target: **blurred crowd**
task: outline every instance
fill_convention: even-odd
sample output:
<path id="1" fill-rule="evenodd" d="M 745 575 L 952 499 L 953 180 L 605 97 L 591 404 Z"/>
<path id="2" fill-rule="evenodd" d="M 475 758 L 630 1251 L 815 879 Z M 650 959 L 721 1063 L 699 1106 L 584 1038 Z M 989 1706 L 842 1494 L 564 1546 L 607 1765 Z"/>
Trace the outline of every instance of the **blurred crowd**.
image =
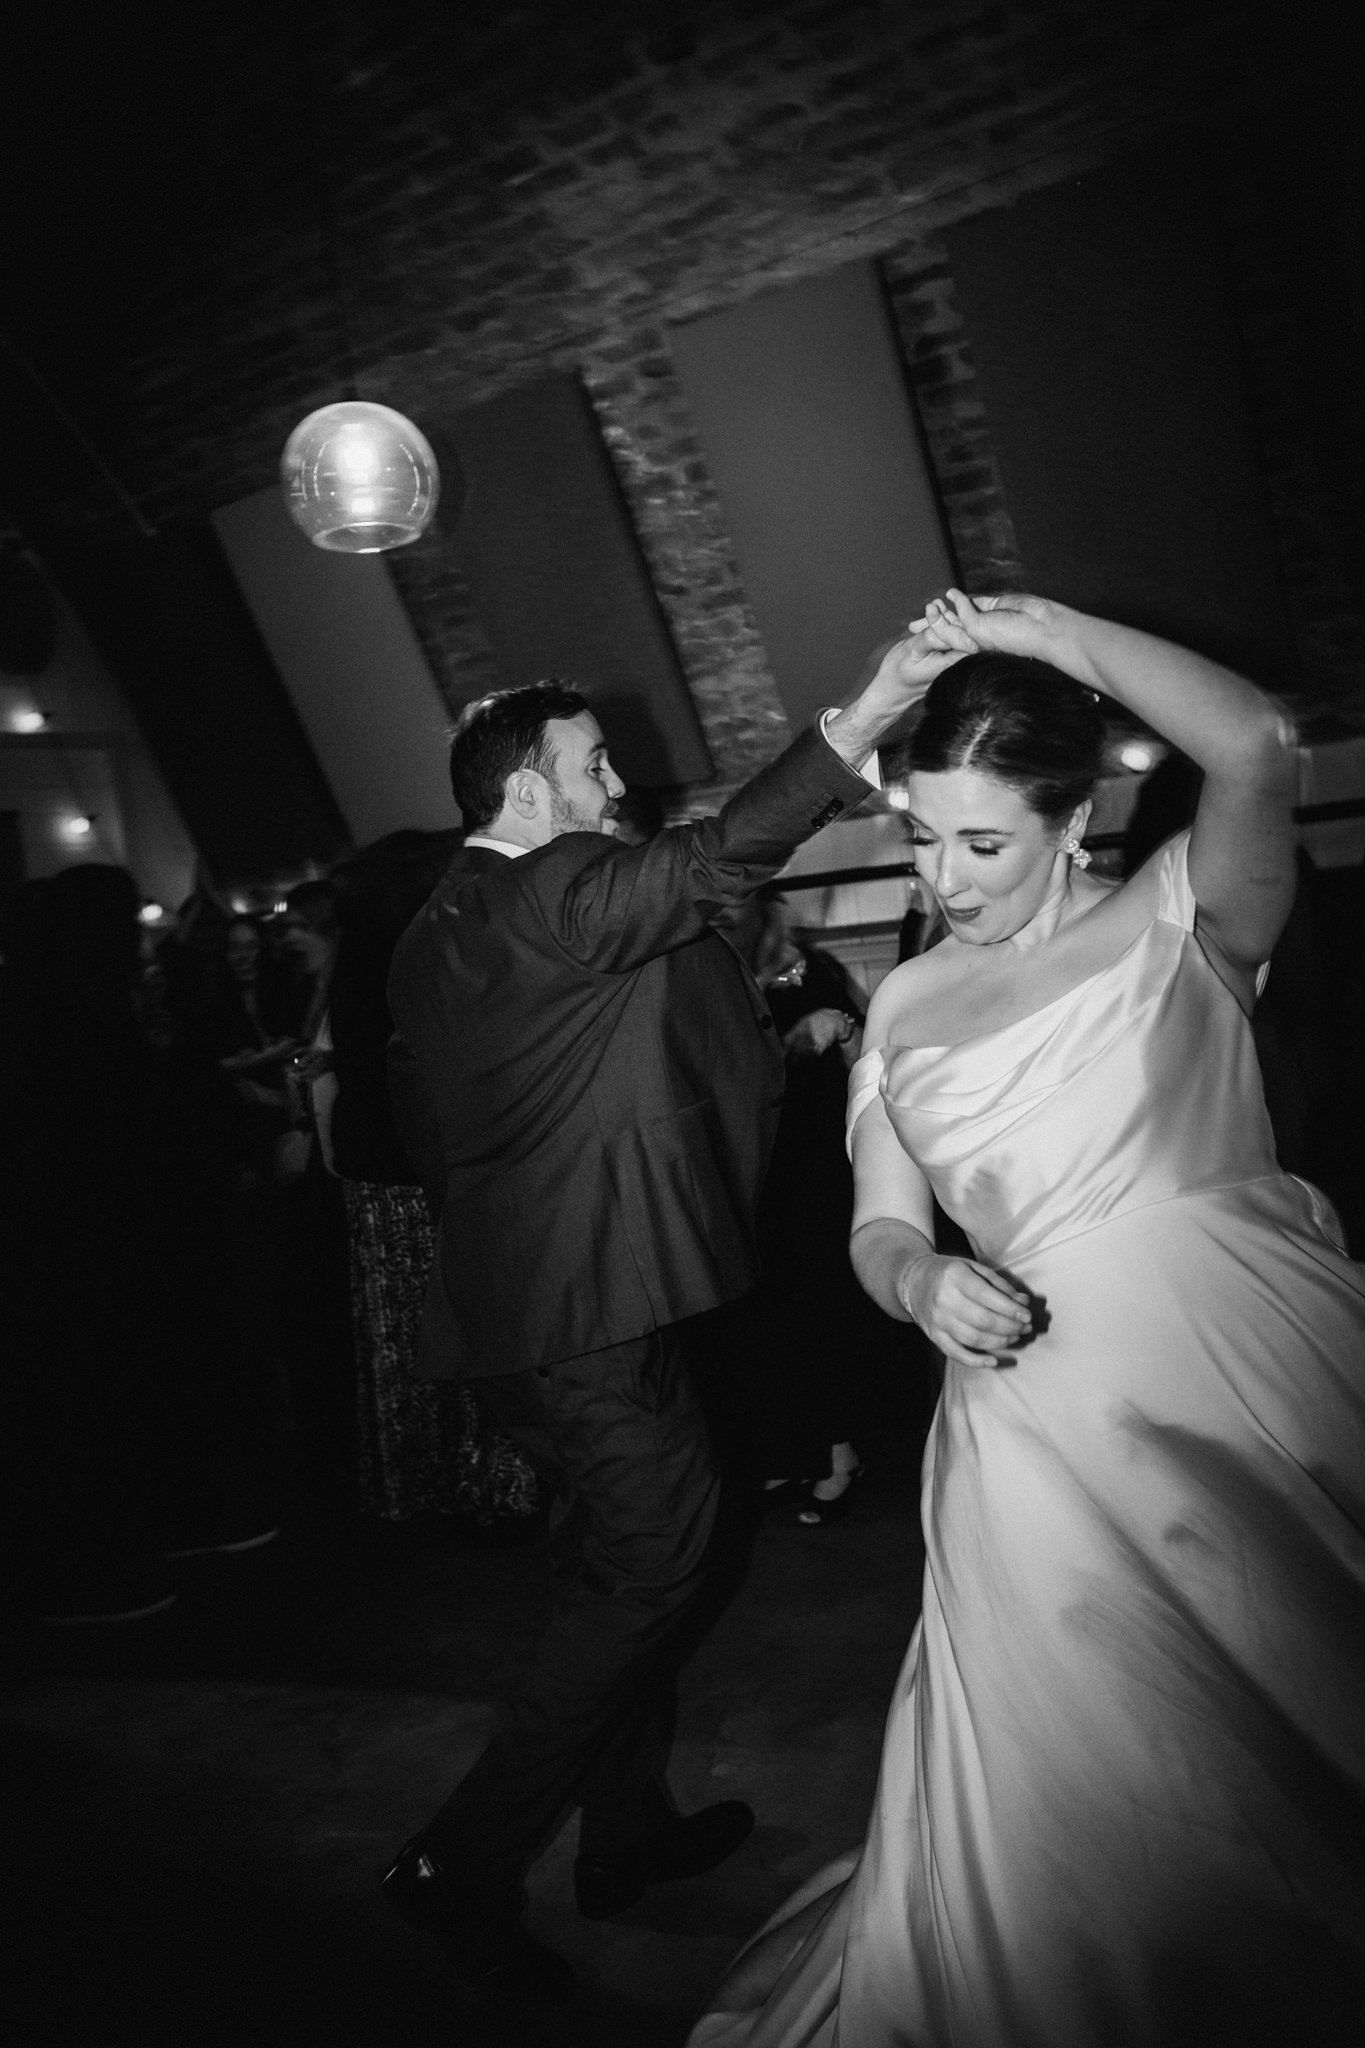
<path id="1" fill-rule="evenodd" d="M 455 834 L 395 832 L 262 914 L 239 911 L 199 886 L 166 928 L 144 926 L 134 880 L 123 869 L 86 862 L 23 887 L 9 904 L 0 938 L 0 1239 L 12 1416 L 4 1456 L 15 1599 L 53 1623 L 143 1616 L 171 1603 L 183 1559 L 253 1549 L 274 1539 L 283 1513 L 309 1502 L 390 1522 L 444 1514 L 483 1526 L 530 1522 L 540 1509 L 536 1481 L 518 1451 L 484 1426 L 469 1390 L 418 1383 L 411 1368 L 431 1254 L 430 1220 L 387 1113 L 385 982 L 394 941 L 439 878 Z"/>

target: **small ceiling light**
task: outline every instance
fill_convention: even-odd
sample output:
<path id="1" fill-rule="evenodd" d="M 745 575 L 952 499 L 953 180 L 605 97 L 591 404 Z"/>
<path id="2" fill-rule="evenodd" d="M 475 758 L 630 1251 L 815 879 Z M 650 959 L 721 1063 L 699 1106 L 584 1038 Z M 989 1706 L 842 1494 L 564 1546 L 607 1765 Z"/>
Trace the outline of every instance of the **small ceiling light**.
<path id="1" fill-rule="evenodd" d="M 145 926 L 152 926 L 160 923 L 164 920 L 165 914 L 164 907 L 158 903 L 150 901 L 144 903 L 138 912 L 139 922 Z"/>
<path id="2" fill-rule="evenodd" d="M 346 400 L 323 407 L 306 417 L 288 439 L 281 462 L 281 482 L 291 516 L 314 543 L 325 550 L 360 553 L 382 552 L 415 541 L 429 524 L 439 497 L 439 475 L 433 451 L 422 432 L 402 415 L 388 407 L 362 400 Z"/>
<path id="3" fill-rule="evenodd" d="M 1123 743 L 1119 750 L 1119 760 L 1124 767 L 1134 773 L 1145 772 L 1154 766 L 1157 758 L 1156 751 L 1150 743 L 1140 740 L 1130 740 Z"/>
<path id="4" fill-rule="evenodd" d="M 94 821 L 91 816 L 73 815 L 63 820 L 61 826 L 62 833 L 67 839 L 78 842 L 86 839 L 93 833 Z"/>
<path id="5" fill-rule="evenodd" d="M 887 787 L 886 796 L 888 803 L 893 809 L 904 812 L 909 810 L 910 800 L 908 789 L 903 785 L 892 784 Z"/>
<path id="6" fill-rule="evenodd" d="M 24 708 L 12 712 L 10 721 L 12 730 L 21 734 L 32 734 L 42 731 L 47 723 L 47 713 L 33 708 Z"/>

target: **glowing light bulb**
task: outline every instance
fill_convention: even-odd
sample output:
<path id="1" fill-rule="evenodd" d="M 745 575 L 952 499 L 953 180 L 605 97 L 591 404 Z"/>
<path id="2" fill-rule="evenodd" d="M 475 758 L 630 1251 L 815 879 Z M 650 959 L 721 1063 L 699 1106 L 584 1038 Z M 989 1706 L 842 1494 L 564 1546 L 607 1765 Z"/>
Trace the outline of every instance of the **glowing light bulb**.
<path id="1" fill-rule="evenodd" d="M 1154 750 L 1150 744 L 1140 740 L 1131 740 L 1124 743 L 1119 749 L 1119 759 L 1123 766 L 1133 772 L 1144 772 L 1154 766 L 1156 757 Z"/>
<path id="2" fill-rule="evenodd" d="M 32 734 L 43 730 L 47 722 L 47 714 L 34 708 L 23 708 L 13 712 L 10 719 L 11 727 L 15 732 L 23 734 Z"/>
<path id="3" fill-rule="evenodd" d="M 366 485 L 380 474 L 382 460 L 373 433 L 367 425 L 349 420 L 339 431 L 335 451 L 336 466 L 339 476 L 354 485 Z"/>
<path id="4" fill-rule="evenodd" d="M 90 816 L 73 815 L 62 821 L 61 829 L 64 836 L 71 841 L 80 842 L 89 837 L 93 832 L 94 822 Z"/>
<path id="5" fill-rule="evenodd" d="M 887 801 L 892 808 L 901 811 L 908 811 L 910 802 L 908 789 L 903 786 L 892 784 L 886 790 Z"/>
<path id="6" fill-rule="evenodd" d="M 414 542 L 430 521 L 438 500 L 440 481 L 434 454 L 422 433 L 411 421 L 389 408 L 357 399 L 324 407 L 306 417 L 288 439 L 281 462 L 281 481 L 290 515 L 315 544 L 330 551 L 372 553 Z"/>
<path id="7" fill-rule="evenodd" d="M 138 914 L 139 922 L 145 926 L 152 926 L 158 924 L 164 920 L 165 914 L 164 907 L 158 903 L 149 901 L 142 905 Z"/>

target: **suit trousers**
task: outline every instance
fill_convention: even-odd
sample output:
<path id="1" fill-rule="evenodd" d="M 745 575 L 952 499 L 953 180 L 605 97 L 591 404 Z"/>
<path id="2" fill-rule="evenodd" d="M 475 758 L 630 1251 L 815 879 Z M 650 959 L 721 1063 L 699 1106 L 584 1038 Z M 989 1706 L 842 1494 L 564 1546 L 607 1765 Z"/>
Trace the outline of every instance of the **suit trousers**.
<path id="1" fill-rule="evenodd" d="M 672 1327 L 539 1369 L 480 1380 L 479 1398 L 554 1488 L 548 1539 L 551 1588 L 548 1622 L 518 1691 L 500 1710 L 490 1743 L 426 1830 L 442 1860 L 461 1882 L 498 1888 L 519 1885 L 528 1863 L 549 1844 L 571 1807 L 582 1806 L 579 1852 L 600 1853 L 638 1841 L 674 1810 L 663 1778 L 671 1735 L 674 1675 L 707 1579 L 707 1555 L 716 1520 L 720 1481 L 709 1435 L 691 1383 L 678 1330 Z"/>

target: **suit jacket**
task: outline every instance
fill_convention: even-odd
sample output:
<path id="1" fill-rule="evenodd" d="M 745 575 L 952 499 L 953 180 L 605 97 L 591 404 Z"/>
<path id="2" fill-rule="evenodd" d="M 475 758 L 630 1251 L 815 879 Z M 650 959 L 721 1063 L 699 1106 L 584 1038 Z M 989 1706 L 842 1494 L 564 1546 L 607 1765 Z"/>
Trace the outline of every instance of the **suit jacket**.
<path id="1" fill-rule="evenodd" d="M 389 1053 L 397 1129 L 439 1214 L 436 1261 L 418 1367 L 427 1377 L 464 1378 L 518 1371 L 621 1342 L 743 1294 L 758 1277 L 753 1217 L 782 1098 L 782 1056 L 758 985 L 713 922 L 783 864 L 796 844 L 866 797 L 868 784 L 812 731 L 745 786 L 715 818 L 665 832 L 644 846 L 626 847 L 605 834 L 570 833 L 517 859 L 480 847 L 463 848 L 396 948 L 388 993 L 396 1030 Z"/>

